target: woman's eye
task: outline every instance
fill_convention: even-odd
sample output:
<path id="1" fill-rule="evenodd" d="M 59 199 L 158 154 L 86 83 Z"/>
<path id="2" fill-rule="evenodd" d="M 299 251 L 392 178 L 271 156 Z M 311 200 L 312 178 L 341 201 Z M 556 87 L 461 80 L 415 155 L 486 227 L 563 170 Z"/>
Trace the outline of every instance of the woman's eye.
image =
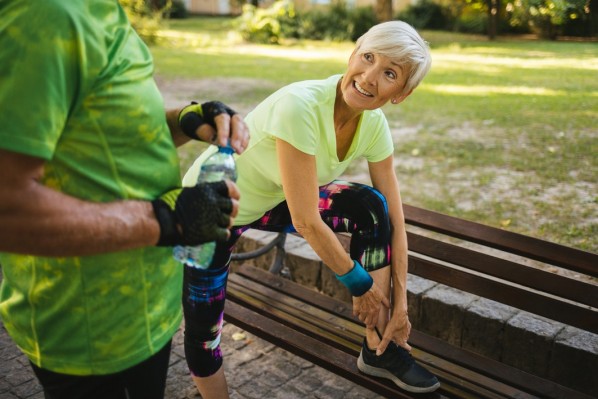
<path id="1" fill-rule="evenodd" d="M 365 53 L 364 56 L 363 56 L 366 61 L 372 61 L 373 59 L 373 55 L 370 53 Z"/>

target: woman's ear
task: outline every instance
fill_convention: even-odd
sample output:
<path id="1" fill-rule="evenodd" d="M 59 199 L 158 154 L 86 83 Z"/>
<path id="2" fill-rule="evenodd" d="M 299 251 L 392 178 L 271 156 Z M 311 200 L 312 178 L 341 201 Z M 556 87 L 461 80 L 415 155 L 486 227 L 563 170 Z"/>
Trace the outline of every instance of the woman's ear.
<path id="1" fill-rule="evenodd" d="M 397 97 L 393 97 L 391 100 L 391 103 L 394 104 L 398 104 L 404 101 L 413 91 L 413 89 L 412 89 L 407 93 L 403 94 Z"/>

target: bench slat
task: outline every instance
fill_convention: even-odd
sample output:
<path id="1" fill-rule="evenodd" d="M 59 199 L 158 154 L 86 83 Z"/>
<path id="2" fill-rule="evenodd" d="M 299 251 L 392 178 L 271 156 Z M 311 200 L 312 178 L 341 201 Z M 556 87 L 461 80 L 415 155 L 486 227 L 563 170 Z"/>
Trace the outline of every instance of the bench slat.
<path id="1" fill-rule="evenodd" d="M 591 276 L 598 277 L 598 255 L 588 252 L 527 236 L 503 230 L 416 207 L 405 204 L 403 206 L 406 222 L 412 225 L 422 227 L 426 229 L 509 252 L 524 256 L 571 270 L 580 272 Z"/>
<path id="2" fill-rule="evenodd" d="M 229 280 L 229 300 L 240 304 L 244 307 L 263 315 L 294 330 L 317 339 L 338 349 L 352 356 L 355 361 L 359 354 L 360 346 L 365 327 L 352 323 L 361 330 L 359 334 L 355 334 L 351 340 L 352 342 L 336 340 L 328 334 L 321 334 L 322 329 L 336 331 L 334 326 L 325 327 L 330 319 L 326 318 L 319 320 L 312 317 L 312 313 L 320 313 L 318 308 L 302 306 L 303 316 L 299 310 L 290 315 L 283 310 L 287 308 L 287 304 L 278 302 L 281 298 L 286 303 L 284 294 L 272 291 L 265 287 L 256 287 L 255 283 L 242 279 L 237 276 L 230 276 L 236 278 Z M 502 398 L 506 397 L 535 398 L 535 396 L 527 395 L 521 391 L 422 351 L 414 349 L 414 357 L 435 373 L 444 381 L 447 392 L 458 397 L 468 397 L 468 392 L 476 398 Z M 240 292 L 244 291 L 245 285 L 252 288 L 258 288 L 261 292 L 256 292 L 256 297 L 252 297 Z M 265 293 L 267 297 L 261 297 L 261 293 Z M 265 298 L 267 302 L 261 302 Z M 346 327 L 346 323 L 340 327 Z"/>
<path id="3" fill-rule="evenodd" d="M 410 249 L 409 272 L 413 274 L 516 307 L 567 324 L 593 332 L 598 334 L 598 295 L 595 294 L 598 286 L 498 258 L 462 247 L 442 242 L 408 232 Z M 350 235 L 338 234 L 338 238 L 346 249 L 350 247 Z M 451 263 L 486 275 L 479 276 L 451 267 Z M 421 259 L 420 253 L 432 259 L 428 261 Z M 516 284 L 506 284 L 497 280 L 502 279 Z M 491 291 L 486 291 L 484 287 L 490 287 Z M 539 291 L 546 292 L 551 295 L 546 295 Z M 532 289 L 524 289 L 527 285 Z"/>
<path id="4" fill-rule="evenodd" d="M 422 333 L 413 329 L 409 341 L 419 354 L 416 358 L 429 367 L 436 369 L 438 364 L 442 363 L 446 369 L 450 368 L 449 364 L 453 363 L 457 367 L 463 367 L 457 375 L 464 379 L 478 378 L 482 375 L 500 382 L 508 382 L 519 388 L 542 397 L 546 397 L 563 399 L 586 398 L 590 397 L 554 383 L 524 372 L 496 361 L 453 346 L 441 340 Z M 263 290 L 271 289 L 279 292 L 281 297 L 291 297 L 332 313 L 352 323 L 361 324 L 352 317 L 350 305 L 327 296 L 318 293 L 291 281 L 278 277 L 259 269 L 244 265 L 238 271 L 239 275 L 265 286 Z M 473 370 L 478 376 L 468 376 L 469 370 Z M 357 354 L 358 349 L 350 349 L 349 353 Z M 266 298 L 271 295 L 279 297 L 268 291 Z M 278 301 L 272 300 L 269 305 Z M 358 343 L 360 338 L 353 340 Z M 486 381 L 491 386 L 493 385 Z"/>
<path id="5" fill-rule="evenodd" d="M 277 340 L 275 341 L 261 330 L 265 324 L 263 320 L 257 319 L 254 314 L 248 315 L 245 320 L 240 321 L 239 316 L 231 315 L 229 309 L 231 302 L 241 307 L 246 311 L 251 311 L 272 321 L 279 326 L 283 326 L 299 334 L 303 334 L 336 351 L 333 355 L 339 357 L 341 352 L 345 360 L 340 362 L 353 373 L 363 376 L 356 368 L 356 361 L 359 351 L 355 348 L 350 354 L 346 351 L 329 346 L 330 342 L 308 328 L 314 326 L 307 323 L 299 323 L 282 320 L 277 317 L 271 318 L 273 313 L 258 306 L 254 309 L 255 303 L 249 305 L 236 295 L 232 295 L 227 303 L 225 311 L 225 319 L 287 350 L 311 361 L 369 389 L 391 398 L 395 398 L 400 391 L 402 396 L 413 398 L 425 397 L 436 398 L 444 398 L 446 393 L 450 398 L 471 399 L 504 399 L 510 397 L 518 397 L 522 399 L 532 399 L 537 397 L 524 394 L 520 390 L 515 390 L 491 380 L 485 381 L 486 385 L 503 391 L 502 394 L 494 392 L 484 386 L 480 386 L 480 382 L 472 383 L 466 375 L 469 371 L 460 374 L 455 371 L 456 366 L 450 365 L 444 369 L 438 367 L 444 365 L 442 360 L 427 354 L 427 360 L 431 363 L 426 365 L 431 371 L 436 373 L 442 382 L 442 389 L 437 393 L 424 395 L 420 394 L 414 395 L 401 390 L 393 384 L 384 380 L 374 379 L 393 393 L 385 393 L 373 388 L 370 384 L 371 377 L 366 380 L 367 384 L 363 385 L 354 375 L 343 375 L 337 368 L 337 359 L 331 359 L 329 352 L 319 350 L 312 354 L 308 350 L 310 343 L 303 339 L 298 342 L 275 330 L 269 330 L 268 332 L 276 335 Z M 231 287 L 232 292 L 236 291 L 235 282 Z M 317 361 L 309 357 L 318 356 Z M 328 364 L 331 360 L 335 361 L 332 365 Z"/>
<path id="6" fill-rule="evenodd" d="M 591 284 L 539 269 L 496 257 L 476 251 L 408 232 L 409 250 L 437 259 L 483 273 L 564 298 L 598 308 L 598 298 L 595 294 L 597 287 Z"/>
<path id="7" fill-rule="evenodd" d="M 435 281 L 487 298 L 567 324 L 598 334 L 598 311 L 580 306 L 529 290 L 523 289 L 497 281 L 479 277 L 473 274 L 413 256 L 409 256 L 409 272 L 418 276 Z"/>
<path id="8" fill-rule="evenodd" d="M 225 320 L 280 347 L 336 374 L 354 382 L 388 398 L 410 399 L 414 397 L 408 393 L 400 391 L 389 382 L 369 377 L 358 371 L 354 357 L 344 352 L 324 344 L 316 339 L 300 333 L 251 310 L 247 309 L 232 301 L 227 301 L 225 307 Z M 445 395 L 433 394 L 417 394 L 420 398 L 448 399 Z"/>
<path id="9" fill-rule="evenodd" d="M 262 313 L 268 313 L 269 317 L 283 323 L 290 323 L 298 325 L 314 325 L 314 333 L 338 349 L 345 350 L 349 348 L 354 349 L 350 353 L 359 350 L 364 332 L 364 328 L 311 306 L 309 314 L 304 311 L 305 303 L 286 297 L 282 293 L 269 289 L 254 282 L 241 279 L 240 276 L 230 275 L 228 283 L 230 287 L 227 291 L 227 297 L 238 302 L 242 302 L 251 309 Z M 300 303 L 302 307 L 292 307 Z"/>

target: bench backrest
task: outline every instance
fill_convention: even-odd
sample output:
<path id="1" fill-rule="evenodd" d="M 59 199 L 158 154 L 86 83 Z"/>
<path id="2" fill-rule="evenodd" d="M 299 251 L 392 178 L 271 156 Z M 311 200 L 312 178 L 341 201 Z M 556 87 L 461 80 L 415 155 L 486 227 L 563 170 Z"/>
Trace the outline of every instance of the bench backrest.
<path id="1" fill-rule="evenodd" d="M 405 217 L 408 229 L 409 255 L 409 272 L 416 275 L 542 316 L 598 334 L 598 255 L 553 243 L 404 204 Z"/>

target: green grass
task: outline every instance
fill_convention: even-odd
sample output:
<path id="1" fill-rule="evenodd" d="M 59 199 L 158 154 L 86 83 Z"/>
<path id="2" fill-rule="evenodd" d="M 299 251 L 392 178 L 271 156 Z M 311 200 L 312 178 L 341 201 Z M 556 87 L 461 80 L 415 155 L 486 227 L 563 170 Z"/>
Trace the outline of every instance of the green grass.
<path id="1" fill-rule="evenodd" d="M 433 68 L 420 87 L 400 106 L 386 106 L 384 110 L 395 135 L 397 168 L 405 202 L 591 251 L 598 252 L 598 196 L 596 189 L 598 166 L 598 49 L 597 43 L 553 42 L 508 38 L 490 42 L 481 36 L 425 31 L 421 34 L 432 46 Z M 278 87 L 297 80 L 320 78 L 343 72 L 354 44 L 307 41 L 295 41 L 276 46 L 253 45 L 242 42 L 235 32 L 231 18 L 192 18 L 179 21 L 171 21 L 152 50 L 156 63 L 156 74 L 163 79 L 216 80 L 220 82 L 237 79 L 256 84 L 218 92 L 218 84 L 206 94 L 250 109 Z M 364 165 L 358 163 L 347 172 L 354 177 L 363 176 Z M 184 160 L 192 158 L 186 149 L 181 149 Z"/>

